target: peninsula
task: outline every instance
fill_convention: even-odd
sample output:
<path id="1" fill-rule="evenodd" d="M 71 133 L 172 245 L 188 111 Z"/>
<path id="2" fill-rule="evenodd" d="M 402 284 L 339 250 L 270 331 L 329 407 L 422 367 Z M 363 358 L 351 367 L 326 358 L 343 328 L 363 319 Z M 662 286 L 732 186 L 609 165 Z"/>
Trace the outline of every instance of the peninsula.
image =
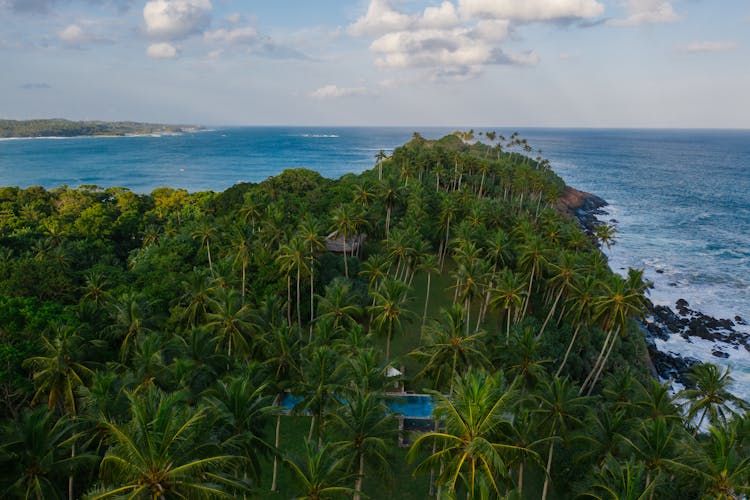
<path id="1" fill-rule="evenodd" d="M 116 136 L 158 134 L 170 134 L 188 132 L 200 130 L 201 127 L 190 125 L 176 125 L 158 124 L 124 121 L 107 122 L 103 121 L 72 121 L 64 119 L 36 119 L 32 120 L 0 120 L 0 138 L 30 138 L 53 137 L 100 136 Z"/>

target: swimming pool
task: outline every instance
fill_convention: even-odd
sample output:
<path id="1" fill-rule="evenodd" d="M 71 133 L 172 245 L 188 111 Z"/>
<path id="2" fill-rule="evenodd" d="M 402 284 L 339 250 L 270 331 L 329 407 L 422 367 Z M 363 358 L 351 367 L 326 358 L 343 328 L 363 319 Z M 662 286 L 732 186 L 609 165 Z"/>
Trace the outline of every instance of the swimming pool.
<path id="1" fill-rule="evenodd" d="M 386 405 L 393 413 L 407 418 L 426 419 L 430 419 L 435 403 L 431 395 L 425 394 L 386 394 L 382 397 Z M 281 406 L 286 412 L 290 411 L 303 400 L 303 398 L 286 392 L 281 402 Z"/>

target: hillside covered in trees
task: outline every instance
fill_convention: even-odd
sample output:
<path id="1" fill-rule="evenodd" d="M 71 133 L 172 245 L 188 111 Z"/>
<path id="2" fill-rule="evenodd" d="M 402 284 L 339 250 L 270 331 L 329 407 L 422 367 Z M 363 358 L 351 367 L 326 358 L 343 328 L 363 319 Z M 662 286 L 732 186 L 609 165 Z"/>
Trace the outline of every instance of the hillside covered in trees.
<path id="1" fill-rule="evenodd" d="M 35 120 L 0 120 L 0 138 L 65 137 L 88 136 L 110 136 L 137 135 L 161 133 L 177 133 L 199 129 L 199 127 L 183 125 L 175 125 L 155 124 L 123 121 L 115 122 L 93 121 L 73 121 L 62 119 L 37 119 Z"/>
<path id="2" fill-rule="evenodd" d="M 381 151 L 372 170 L 331 180 L 305 169 L 288 170 L 257 184 L 238 184 L 220 193 L 160 188 L 145 196 L 122 188 L 0 188 L 0 489 L 10 498 L 465 498 L 740 498 L 750 491 L 750 423 L 745 404 L 726 391 L 732 377 L 709 364 L 693 367 L 692 386 L 676 395 L 650 375 L 643 332 L 636 321 L 646 312 L 648 284 L 637 269 L 622 277 L 612 272 L 598 246 L 611 244 L 615 231 L 605 224 L 591 237 L 558 204 L 566 185 L 516 134 L 507 139 L 490 131 L 474 144 L 472 134 L 457 133 L 435 141 L 415 137 L 388 156 Z M 430 394 L 434 410 L 426 428 L 409 428 L 386 404 L 386 393 L 403 391 Z M 326 250 L 331 238 L 341 243 L 342 253 Z"/>

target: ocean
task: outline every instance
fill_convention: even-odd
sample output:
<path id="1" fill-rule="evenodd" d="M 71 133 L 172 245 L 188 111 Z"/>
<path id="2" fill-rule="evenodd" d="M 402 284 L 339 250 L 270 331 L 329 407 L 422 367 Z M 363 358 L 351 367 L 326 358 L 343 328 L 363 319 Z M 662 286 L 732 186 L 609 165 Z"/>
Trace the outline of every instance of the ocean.
<path id="1" fill-rule="evenodd" d="M 569 185 L 596 194 L 609 202 L 604 219 L 612 222 L 619 230 L 617 243 L 607 253 L 613 270 L 624 273 L 627 267 L 641 268 L 655 285 L 650 296 L 654 303 L 672 306 L 679 297 L 687 300 L 691 308 L 718 318 L 743 318 L 750 322 L 750 131 L 712 130 L 518 129 L 522 138 L 551 161 L 552 167 Z M 194 190 L 222 190 L 238 182 L 258 182 L 287 168 L 308 167 L 330 178 L 371 168 L 380 149 L 388 150 L 410 139 L 414 130 L 429 138 L 437 138 L 458 128 L 428 128 L 253 127 L 249 128 L 220 128 L 194 133 L 162 136 L 0 140 L 0 185 L 43 186 L 94 184 L 101 186 L 125 186 L 137 192 L 149 192 L 160 185 Z M 750 400 L 750 354 L 743 349 L 727 349 L 728 359 L 711 356 L 711 341 L 686 341 L 675 335 L 670 341 L 658 344 L 661 349 L 733 367 L 738 393 Z M 494 130 L 508 137 L 513 130 L 499 127 Z M 737 330 L 750 334 L 750 327 L 738 325 Z"/>

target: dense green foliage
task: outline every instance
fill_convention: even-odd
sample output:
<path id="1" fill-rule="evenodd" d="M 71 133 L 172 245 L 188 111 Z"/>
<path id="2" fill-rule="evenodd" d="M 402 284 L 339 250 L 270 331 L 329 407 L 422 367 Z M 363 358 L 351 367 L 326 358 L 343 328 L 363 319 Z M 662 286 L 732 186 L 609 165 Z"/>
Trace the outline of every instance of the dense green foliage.
<path id="1" fill-rule="evenodd" d="M 23 137 L 67 137 L 101 135 L 135 135 L 159 133 L 175 133 L 198 129 L 193 126 L 156 124 L 122 121 L 114 122 L 92 121 L 73 121 L 62 119 L 37 119 L 35 120 L 0 120 L 0 138 Z"/>
<path id="2" fill-rule="evenodd" d="M 555 208 L 566 186 L 522 139 L 487 133 L 475 144 L 471 133 L 457 133 L 433 142 L 416 136 L 389 156 L 381 153 L 373 170 L 332 181 L 305 169 L 288 170 L 259 184 L 239 184 L 219 194 L 160 188 L 145 196 L 120 188 L 0 188 L 0 488 L 10 498 L 340 498 L 425 498 L 429 495 L 476 498 L 737 498 L 750 491 L 750 422 L 743 402 L 728 394 L 729 375 L 711 367 L 696 367 L 693 386 L 676 396 L 649 374 L 645 341 L 636 321 L 645 312 L 648 285 L 636 269 L 623 278 L 611 271 L 597 244 L 611 244 L 612 229 L 597 230 L 600 242 L 582 233 L 575 219 Z M 388 412 L 382 395 L 397 388 L 434 394 L 436 423 L 428 432 L 399 430 L 399 417 Z M 288 392 L 297 397 L 290 416 L 279 405 Z M 326 251 L 327 236 L 342 245 L 343 253 Z M 402 378 L 389 377 L 390 367 L 404 371 Z"/>

